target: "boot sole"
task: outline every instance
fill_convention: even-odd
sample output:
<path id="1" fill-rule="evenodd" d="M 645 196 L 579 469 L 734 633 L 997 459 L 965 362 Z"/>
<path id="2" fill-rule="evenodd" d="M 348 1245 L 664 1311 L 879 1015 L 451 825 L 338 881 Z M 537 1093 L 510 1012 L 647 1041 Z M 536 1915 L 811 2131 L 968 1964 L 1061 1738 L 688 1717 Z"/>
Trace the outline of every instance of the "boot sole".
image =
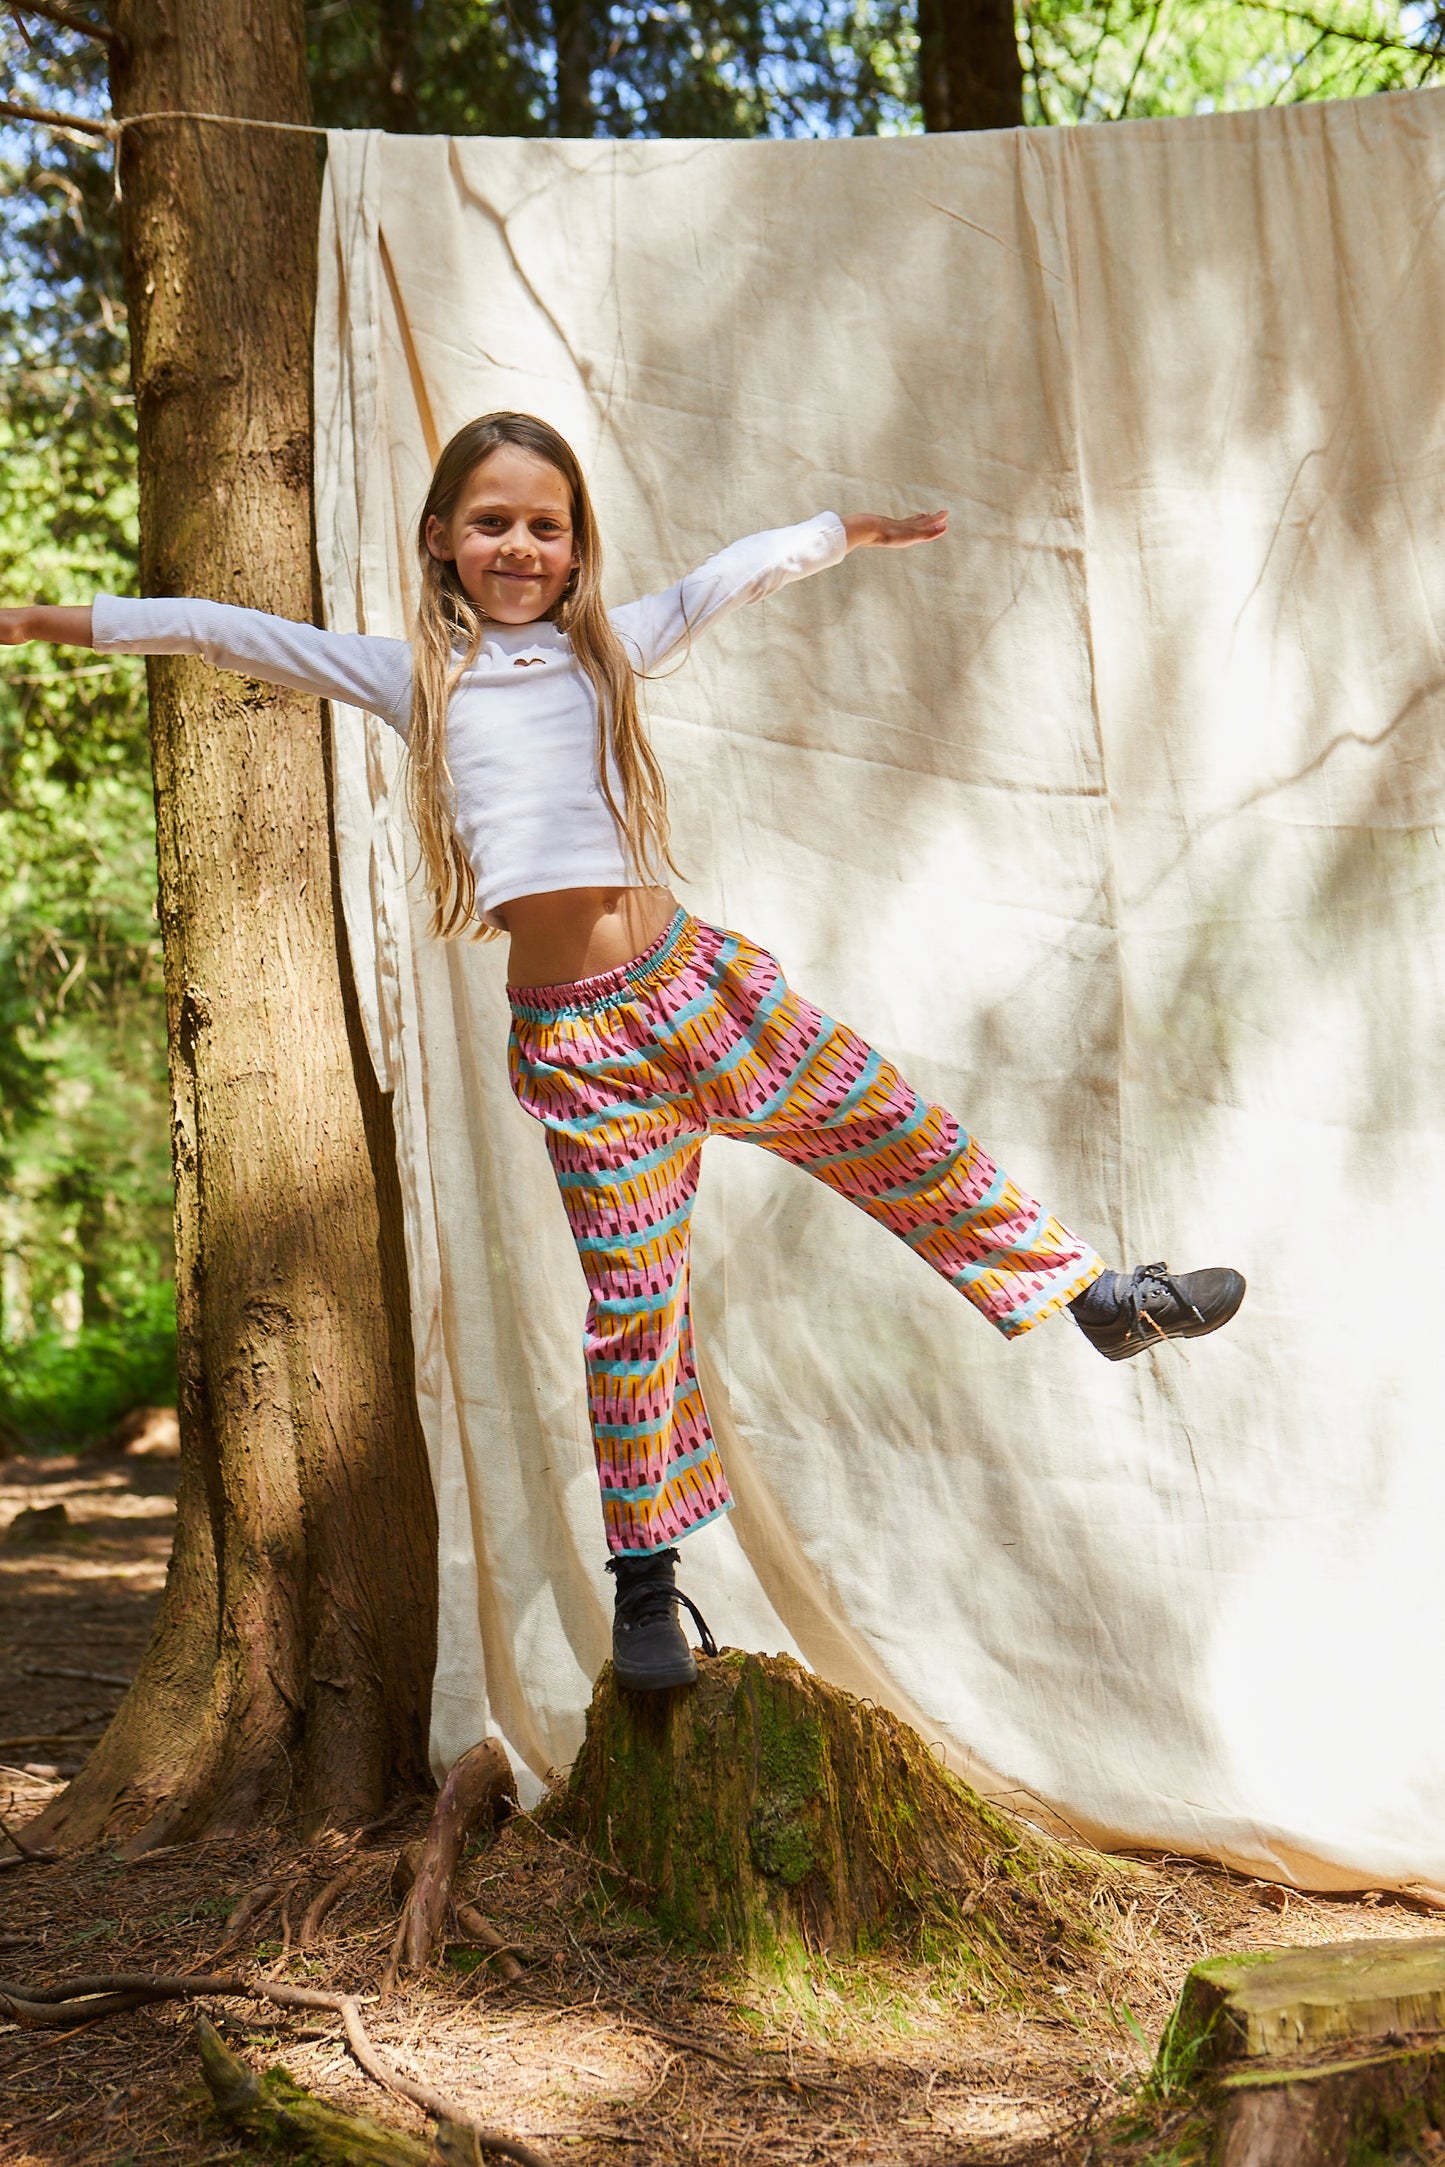
<path id="1" fill-rule="evenodd" d="M 667 1674 L 630 1674 L 613 1660 L 614 1683 L 621 1689 L 631 1692 L 646 1692 L 663 1691 L 696 1683 L 698 1675 L 696 1663 L 690 1660 L 685 1670 L 680 1664 Z"/>
<path id="2" fill-rule="evenodd" d="M 1120 1361 L 1157 1350 L 1170 1341 L 1208 1336 L 1230 1322 L 1241 1307 L 1248 1286 L 1241 1280 L 1240 1289 L 1233 1303 L 1225 1312 L 1202 1324 L 1192 1322 L 1168 1331 L 1159 1329 L 1155 1335 L 1131 1345 L 1126 1344 L 1114 1349 L 1097 1349 L 1107 1360 Z"/>

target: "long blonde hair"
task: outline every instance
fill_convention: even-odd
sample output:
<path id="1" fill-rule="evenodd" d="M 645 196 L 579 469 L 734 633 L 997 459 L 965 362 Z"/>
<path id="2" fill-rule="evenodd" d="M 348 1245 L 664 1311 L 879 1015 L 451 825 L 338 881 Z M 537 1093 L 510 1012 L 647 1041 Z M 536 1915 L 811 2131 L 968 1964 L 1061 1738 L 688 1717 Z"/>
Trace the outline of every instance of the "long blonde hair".
<path id="1" fill-rule="evenodd" d="M 635 870 L 645 880 L 661 878 L 663 867 L 676 871 L 669 851 L 666 783 L 641 721 L 634 668 L 602 605 L 600 535 L 581 466 L 567 442 L 543 420 L 522 413 L 501 411 L 479 417 L 453 435 L 437 462 L 416 532 L 421 586 L 413 646 L 413 685 L 409 736 L 408 797 L 434 902 L 432 935 L 486 937 L 496 931 L 475 921 L 476 878 L 455 826 L 453 785 L 446 757 L 446 721 L 451 695 L 481 649 L 486 619 L 462 588 L 454 563 L 435 558 L 426 544 L 429 522 L 449 523 L 470 475 L 498 448 L 512 445 L 543 459 L 563 476 L 569 491 L 577 565 L 553 617 L 595 690 L 597 710 L 597 765 L 601 788 Z M 619 806 L 611 780 L 614 763 L 623 796 Z"/>

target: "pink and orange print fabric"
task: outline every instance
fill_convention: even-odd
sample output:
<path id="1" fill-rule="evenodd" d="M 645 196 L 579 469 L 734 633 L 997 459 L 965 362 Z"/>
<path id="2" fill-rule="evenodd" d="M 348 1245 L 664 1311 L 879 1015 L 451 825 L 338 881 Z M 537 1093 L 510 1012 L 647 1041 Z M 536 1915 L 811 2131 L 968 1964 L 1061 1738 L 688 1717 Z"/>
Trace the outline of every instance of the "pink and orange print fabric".
<path id="1" fill-rule="evenodd" d="M 591 1419 L 608 1541 L 614 1553 L 639 1554 L 662 1548 L 731 1507 L 731 1498 L 698 1383 L 689 1302 L 689 1239 L 702 1144 L 710 1133 L 755 1142 L 837 1190 L 912 1249 L 1008 1338 L 1024 1333 L 1074 1299 L 1104 1268 L 1098 1254 L 1009 1180 L 949 1111 L 923 1102 L 884 1056 L 788 988 L 776 959 L 751 942 L 680 913 L 654 947 L 622 969 L 569 986 L 512 991 L 511 1081 L 519 1103 L 541 1123 L 590 1293 L 585 1345 Z"/>

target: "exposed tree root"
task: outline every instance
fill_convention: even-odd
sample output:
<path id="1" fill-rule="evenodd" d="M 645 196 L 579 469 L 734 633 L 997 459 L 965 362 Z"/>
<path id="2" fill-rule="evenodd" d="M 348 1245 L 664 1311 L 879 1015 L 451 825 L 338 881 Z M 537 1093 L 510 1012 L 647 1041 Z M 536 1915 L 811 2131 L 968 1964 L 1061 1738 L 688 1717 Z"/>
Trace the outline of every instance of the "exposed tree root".
<path id="1" fill-rule="evenodd" d="M 451 1768 L 435 1805 L 428 1830 L 419 1848 L 409 1846 L 397 1863 L 399 1876 L 410 1876 L 393 1960 L 408 1970 L 422 1970 L 432 1961 L 451 1904 L 454 1877 L 466 1841 L 481 1825 L 493 1826 L 517 1807 L 514 1778 L 505 1752 L 497 1741 L 488 1739 L 467 1750 Z"/>
<path id="2" fill-rule="evenodd" d="M 304 1915 L 299 1932 L 299 1947 L 304 1952 L 312 1947 L 324 1920 L 331 1908 L 365 1871 L 369 1861 L 362 1858 L 353 1860 L 339 1871 L 323 1888 L 314 1899 Z"/>
<path id="3" fill-rule="evenodd" d="M 57 1854 L 46 1848 L 30 1844 L 15 1832 L 4 1819 L 0 1816 L 0 1832 L 18 1855 L 18 1863 L 41 1863 L 54 1861 Z"/>
<path id="4" fill-rule="evenodd" d="M 236 1976 L 117 1974 L 89 1975 L 54 1986 L 11 1983 L 0 1985 L 0 2012 L 28 2028 L 73 2028 L 157 2001 L 205 1998 L 265 2000 L 282 2007 L 326 2010 L 341 2017 L 352 2056 L 365 2073 L 380 2085 L 415 2104 L 441 2123 L 453 2124 L 474 2138 L 480 2153 L 510 2159 L 522 2167 L 549 2167 L 545 2157 L 518 2140 L 481 2126 L 446 2096 L 403 2075 L 380 2053 L 365 2030 L 357 2002 L 352 1996 L 268 1979 Z"/>
<path id="5" fill-rule="evenodd" d="M 268 1881 L 253 1889 L 241 1898 L 226 1920 L 222 1948 L 228 1949 L 239 1943 L 249 1928 L 258 1923 L 278 1900 L 280 1891 L 276 1882 Z"/>
<path id="6" fill-rule="evenodd" d="M 458 1927 L 467 1938 L 491 1951 L 501 1976 L 511 1984 L 523 1977 L 523 1968 L 517 1961 L 511 1944 L 481 1915 L 474 1905 L 464 1901 L 456 1901 L 454 1909 Z"/>

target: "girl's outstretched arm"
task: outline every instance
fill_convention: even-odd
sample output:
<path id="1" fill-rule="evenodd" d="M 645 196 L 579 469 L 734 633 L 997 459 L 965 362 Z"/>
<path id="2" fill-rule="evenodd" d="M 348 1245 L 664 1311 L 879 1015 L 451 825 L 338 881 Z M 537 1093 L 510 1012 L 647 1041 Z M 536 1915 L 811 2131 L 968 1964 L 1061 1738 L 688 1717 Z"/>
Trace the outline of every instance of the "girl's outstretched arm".
<path id="1" fill-rule="evenodd" d="M 630 648 L 638 667 L 648 672 L 687 647 L 696 631 L 742 604 L 764 599 L 786 584 L 837 564 L 853 548 L 867 546 L 904 547 L 941 536 L 947 527 L 947 513 L 920 514 L 900 520 L 874 514 L 839 515 L 827 511 L 795 526 L 758 533 L 726 547 L 666 591 L 611 610 L 611 620 Z"/>
<path id="2" fill-rule="evenodd" d="M 34 604 L 25 606 L 0 608 L 0 645 L 15 645 L 37 640 L 58 644 L 88 646 L 92 645 L 92 613 L 89 606 L 77 607 Z"/>
<path id="3" fill-rule="evenodd" d="M 198 655 L 218 669 L 373 711 L 405 734 L 410 712 L 411 658 L 407 642 L 368 635 L 339 633 L 255 610 L 193 598 L 120 598 L 102 594 L 89 609 L 37 605 L 0 611 L 0 644 L 15 644 L 28 639 L 88 645 L 103 653 Z"/>
<path id="4" fill-rule="evenodd" d="M 849 551 L 859 547 L 875 546 L 898 548 L 941 538 L 947 529 L 949 515 L 945 509 L 932 513 L 919 513 L 900 519 L 869 513 L 842 515 L 841 520 Z"/>

